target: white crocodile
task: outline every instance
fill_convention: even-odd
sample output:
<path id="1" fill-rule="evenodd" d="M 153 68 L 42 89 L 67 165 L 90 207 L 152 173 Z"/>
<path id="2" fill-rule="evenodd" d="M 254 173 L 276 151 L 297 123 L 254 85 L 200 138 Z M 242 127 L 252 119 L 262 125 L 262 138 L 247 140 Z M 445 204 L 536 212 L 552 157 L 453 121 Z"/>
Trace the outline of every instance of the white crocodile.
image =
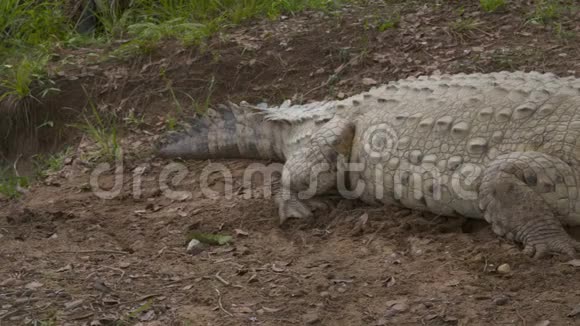
<path id="1" fill-rule="evenodd" d="M 524 244 L 526 253 L 539 257 L 549 253 L 575 255 L 580 245 L 565 232 L 563 225 L 580 225 L 580 79 L 533 72 L 501 72 L 488 74 L 467 74 L 427 76 L 396 81 L 340 101 L 313 102 L 306 105 L 291 105 L 287 102 L 280 107 L 262 108 L 245 104 L 220 106 L 213 115 L 195 120 L 185 131 L 168 137 L 160 148 L 160 156 L 201 159 L 216 158 L 246 158 L 271 159 L 285 162 L 281 195 L 278 201 L 281 222 L 290 217 L 308 217 L 315 200 L 301 198 L 300 194 L 307 193 L 321 195 L 338 188 L 345 194 L 342 180 L 347 179 L 349 194 L 373 205 L 393 204 L 450 216 L 458 215 L 488 220 L 495 233 Z"/>

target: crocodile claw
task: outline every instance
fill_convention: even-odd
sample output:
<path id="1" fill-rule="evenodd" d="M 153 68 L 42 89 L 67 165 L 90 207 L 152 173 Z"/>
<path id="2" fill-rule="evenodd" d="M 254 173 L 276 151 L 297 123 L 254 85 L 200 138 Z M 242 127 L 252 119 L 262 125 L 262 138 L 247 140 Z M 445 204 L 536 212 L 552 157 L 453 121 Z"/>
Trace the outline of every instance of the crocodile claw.
<path id="1" fill-rule="evenodd" d="M 577 252 L 580 251 L 580 242 L 576 241 L 566 234 L 562 234 L 560 235 L 539 240 L 531 240 L 526 242 L 523 252 L 528 255 L 534 258 L 541 258 L 553 254 L 563 254 L 571 258 L 577 257 Z"/>

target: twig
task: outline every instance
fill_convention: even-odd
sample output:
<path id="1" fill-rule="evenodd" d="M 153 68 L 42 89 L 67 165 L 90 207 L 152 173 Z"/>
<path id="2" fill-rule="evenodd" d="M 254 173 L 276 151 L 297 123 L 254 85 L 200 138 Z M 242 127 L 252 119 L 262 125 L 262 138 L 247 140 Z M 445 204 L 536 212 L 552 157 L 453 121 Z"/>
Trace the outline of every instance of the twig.
<path id="1" fill-rule="evenodd" d="M 22 156 L 22 154 L 19 154 L 15 160 L 13 164 L 14 174 L 15 172 L 16 177 L 20 178 L 20 177 L 17 166 L 19 161 Z"/>
<path id="2" fill-rule="evenodd" d="M 227 281 L 218 274 L 221 272 L 217 272 L 214 277 L 219 281 L 225 285 L 228 286 L 230 285 L 230 282 Z"/>
<path id="3" fill-rule="evenodd" d="M 119 279 L 118 278 L 117 283 L 124 277 L 125 273 L 125 271 L 121 269 L 108 266 L 105 265 L 102 267 L 116 271 L 121 273 L 121 275 Z"/>
<path id="4" fill-rule="evenodd" d="M 148 294 L 150 295 L 145 295 L 137 299 L 125 302 L 120 303 L 118 304 L 119 306 L 124 305 L 136 303 L 144 301 L 150 299 L 154 297 L 160 296 L 163 294 Z"/>
<path id="5" fill-rule="evenodd" d="M 221 310 L 228 315 L 228 316 L 233 317 L 233 314 L 226 310 L 223 306 L 222 301 L 222 297 L 220 292 L 216 287 L 215 290 L 217 292 L 218 298 L 218 305 Z"/>
<path id="6" fill-rule="evenodd" d="M 13 315 L 17 314 L 21 312 L 23 312 L 25 311 L 21 309 L 17 309 L 10 312 L 8 312 L 0 316 L 0 321 L 5 319 Z"/>
<path id="7" fill-rule="evenodd" d="M 522 320 L 522 324 L 523 326 L 527 326 L 527 322 L 525 318 L 520 314 L 519 309 L 516 308 L 515 311 L 517 316 Z"/>
<path id="8" fill-rule="evenodd" d="M 75 254 L 84 254 L 95 253 L 114 254 L 126 255 L 130 253 L 128 253 L 123 251 L 107 250 L 82 250 L 78 251 L 55 251 L 52 253 L 66 254 L 70 253 Z"/>
<path id="9" fill-rule="evenodd" d="M 373 233 L 367 242 L 366 245 L 367 246 L 372 242 L 378 233 L 379 232 L 385 227 L 386 223 L 387 222 L 383 222 L 379 228 Z"/>

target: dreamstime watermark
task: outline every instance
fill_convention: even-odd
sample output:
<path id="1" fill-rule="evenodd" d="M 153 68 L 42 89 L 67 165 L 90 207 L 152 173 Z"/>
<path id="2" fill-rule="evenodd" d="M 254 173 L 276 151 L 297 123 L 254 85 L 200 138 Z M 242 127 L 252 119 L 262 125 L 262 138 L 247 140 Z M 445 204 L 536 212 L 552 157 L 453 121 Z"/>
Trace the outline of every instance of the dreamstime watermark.
<path id="1" fill-rule="evenodd" d="M 241 171 L 229 169 L 227 165 L 210 161 L 200 170 L 190 171 L 184 163 L 173 162 L 162 166 L 158 171 L 156 176 L 148 172 L 152 167 L 148 164 L 142 164 L 132 169 L 131 173 L 126 173 L 121 153 L 113 164 L 105 163 L 97 165 L 90 174 L 90 186 L 95 195 L 102 199 L 113 199 L 119 197 L 127 189 L 125 181 L 130 179 L 132 196 L 137 200 L 143 196 L 144 178 L 155 179 L 162 195 L 173 200 L 184 200 L 193 197 L 193 192 L 182 184 L 195 185 L 204 197 L 209 198 L 223 197 L 230 199 L 240 195 L 240 187 L 234 188 L 241 180 L 242 198 L 247 199 L 261 197 L 269 199 L 275 195 L 290 198 L 294 190 L 299 199 L 309 199 L 328 189 L 335 189 L 343 198 L 351 199 L 368 198 L 372 196 L 374 200 L 385 202 L 404 199 L 423 200 L 427 197 L 435 201 L 452 199 L 476 200 L 478 186 L 484 171 L 478 164 L 456 164 L 453 168 L 439 161 L 422 162 L 416 157 L 411 164 L 410 153 L 398 149 L 399 141 L 397 134 L 389 124 L 381 123 L 365 131 L 362 136 L 364 145 L 355 154 L 356 162 L 350 162 L 351 156 L 336 155 L 336 162 L 320 162 L 312 165 L 307 169 L 309 176 L 292 175 L 294 172 L 282 163 L 251 163 Z M 221 180 L 224 189 L 215 190 L 213 186 L 216 180 Z M 257 188 L 253 186 L 255 179 L 261 180 L 262 186 Z"/>

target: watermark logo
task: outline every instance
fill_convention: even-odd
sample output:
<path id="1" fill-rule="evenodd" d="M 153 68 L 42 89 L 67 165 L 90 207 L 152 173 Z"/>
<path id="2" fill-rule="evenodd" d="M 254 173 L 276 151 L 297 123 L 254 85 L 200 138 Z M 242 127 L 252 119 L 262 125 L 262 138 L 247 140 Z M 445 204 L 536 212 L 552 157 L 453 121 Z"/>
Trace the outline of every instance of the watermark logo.
<path id="1" fill-rule="evenodd" d="M 372 126 L 363 132 L 363 144 L 364 151 L 369 158 L 374 161 L 381 161 L 388 160 L 393 154 L 397 147 L 399 138 L 397 133 L 393 127 L 386 123 L 381 123 Z"/>
<path id="2" fill-rule="evenodd" d="M 234 189 L 234 184 L 241 184 L 244 199 L 261 197 L 269 199 L 275 196 L 288 199 L 295 195 L 302 200 L 309 199 L 329 189 L 336 189 L 342 197 L 349 199 L 368 198 L 369 194 L 379 201 L 386 202 L 412 197 L 416 200 L 424 200 L 426 196 L 435 201 L 446 199 L 475 201 L 478 197 L 478 190 L 484 170 L 481 165 L 465 163 L 452 170 L 445 165 L 446 157 L 440 157 L 440 161 L 420 162 L 411 163 L 403 151 L 398 150 L 399 139 L 394 128 L 387 123 L 379 123 L 364 131 L 362 137 L 363 145 L 358 147 L 360 158 L 351 163 L 351 156 L 336 155 L 333 159 L 337 161 L 312 163 L 299 161 L 290 164 L 274 163 L 269 164 L 253 163 L 246 166 L 243 171 L 230 169 L 227 165 L 216 162 L 209 162 L 200 170 L 190 171 L 185 164 L 174 162 L 162 166 L 155 177 L 162 196 L 173 200 L 182 201 L 193 197 L 192 189 L 187 189 L 183 183 L 194 184 L 205 198 L 222 198 L 231 199 L 240 194 L 240 188 Z M 150 165 L 145 163 L 139 165 L 126 175 L 122 152 L 113 164 L 107 163 L 98 164 L 90 173 L 90 185 L 94 194 L 101 199 L 114 199 L 129 189 L 135 199 L 141 198 L 143 193 L 143 177 L 151 178 Z M 212 182 L 216 180 L 216 173 L 225 185 L 220 191 L 212 190 Z M 305 155 L 302 159 L 315 158 L 331 159 L 332 155 Z M 259 191 L 252 185 L 256 179 L 261 180 L 262 186 Z M 127 180 L 132 181 L 131 187 L 127 188 Z M 291 170 L 299 166 L 299 172 Z"/>

